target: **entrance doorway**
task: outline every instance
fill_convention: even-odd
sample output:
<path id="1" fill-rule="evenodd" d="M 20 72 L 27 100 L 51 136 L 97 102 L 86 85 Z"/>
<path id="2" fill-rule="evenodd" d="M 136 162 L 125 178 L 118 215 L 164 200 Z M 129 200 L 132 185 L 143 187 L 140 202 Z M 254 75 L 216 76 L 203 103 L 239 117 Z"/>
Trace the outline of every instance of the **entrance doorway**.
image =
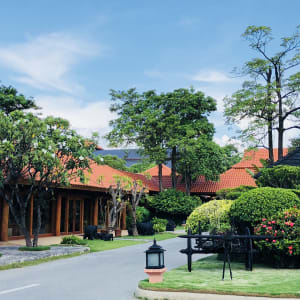
<path id="1" fill-rule="evenodd" d="M 69 217 L 68 232 L 73 233 L 79 233 L 81 230 L 81 207 L 81 201 L 79 200 L 69 200 Z"/>

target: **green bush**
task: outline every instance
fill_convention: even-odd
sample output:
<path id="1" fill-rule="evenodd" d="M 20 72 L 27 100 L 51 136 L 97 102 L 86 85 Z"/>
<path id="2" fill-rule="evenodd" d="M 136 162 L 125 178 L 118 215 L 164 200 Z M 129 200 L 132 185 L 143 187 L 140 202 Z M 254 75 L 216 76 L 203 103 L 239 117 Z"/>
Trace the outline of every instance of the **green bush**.
<path id="1" fill-rule="evenodd" d="M 50 246 L 38 246 L 36 247 L 21 247 L 17 250 L 22 251 L 41 251 L 50 250 Z"/>
<path id="2" fill-rule="evenodd" d="M 89 243 L 85 240 L 83 240 L 77 236 L 73 235 L 69 235 L 71 236 L 66 236 L 62 238 L 61 244 L 76 245 L 86 245 Z"/>
<path id="3" fill-rule="evenodd" d="M 241 228 L 247 226 L 252 229 L 260 222 L 262 218 L 269 218 L 282 210 L 290 208 L 296 205 L 300 207 L 300 199 L 296 195 L 296 194 L 289 190 L 276 188 L 266 187 L 258 188 L 244 193 L 236 200 L 234 202 L 230 209 L 230 220 L 236 227 Z"/>
<path id="4" fill-rule="evenodd" d="M 186 225 L 186 230 L 191 227 L 192 232 L 195 233 L 198 231 L 198 223 L 200 220 L 200 226 L 202 231 L 214 230 L 219 232 L 221 231 L 225 231 L 230 228 L 229 217 L 228 213 L 231 206 L 233 202 L 230 200 L 212 200 L 196 208 L 190 215 L 187 220 Z"/>
<path id="5" fill-rule="evenodd" d="M 279 165 L 271 168 L 265 168 L 260 171 L 261 173 L 260 177 L 256 180 L 256 184 L 260 187 L 274 187 L 290 189 L 295 189 L 299 188 L 300 180 L 300 167 L 283 165 Z"/>
<path id="6" fill-rule="evenodd" d="M 255 234 L 260 235 L 271 235 L 275 237 L 269 241 L 268 239 L 256 242 L 257 247 L 261 252 L 265 261 L 270 262 L 276 266 L 281 267 L 300 267 L 300 209 L 292 208 L 279 213 L 277 215 L 267 219 L 263 218 L 260 224 L 255 227 L 254 230 Z"/>
<path id="7" fill-rule="evenodd" d="M 150 211 L 144 207 L 140 206 L 142 207 L 137 207 L 136 210 L 136 215 L 137 221 L 138 223 L 145 222 L 149 221 L 150 219 Z"/>
<path id="8" fill-rule="evenodd" d="M 234 200 L 240 197 L 242 193 L 243 193 L 256 188 L 257 187 L 252 186 L 248 186 L 242 185 L 241 186 L 234 188 L 228 188 L 220 189 L 216 194 L 218 199 L 225 199 Z"/>
<path id="9" fill-rule="evenodd" d="M 181 221 L 187 217 L 195 208 L 201 204 L 200 198 L 196 196 L 186 196 L 183 192 L 172 189 L 168 189 L 156 195 L 148 197 L 148 206 L 155 210 L 155 215 L 166 217 L 164 218 L 169 218 L 177 222 Z"/>
<path id="10" fill-rule="evenodd" d="M 153 228 L 155 232 L 164 232 L 166 230 L 166 226 L 168 222 L 168 220 L 164 219 L 159 219 L 161 218 L 154 217 L 151 221 L 152 225 L 153 223 Z"/>

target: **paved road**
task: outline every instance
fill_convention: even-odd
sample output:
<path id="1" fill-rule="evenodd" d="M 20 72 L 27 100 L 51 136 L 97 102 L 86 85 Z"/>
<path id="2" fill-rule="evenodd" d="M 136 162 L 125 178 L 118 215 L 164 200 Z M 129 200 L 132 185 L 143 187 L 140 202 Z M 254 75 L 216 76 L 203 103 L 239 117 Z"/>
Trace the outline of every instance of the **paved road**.
<path id="1" fill-rule="evenodd" d="M 68 259 L 60 260 L 20 269 L 15 269 L 4 271 L 0 271 L 0 299 L 11 300 L 83 300 L 132 300 L 134 291 L 139 281 L 147 276 L 143 271 L 145 264 L 145 256 L 144 252 L 152 243 L 146 243 L 113 250 L 84 255 Z M 186 256 L 179 253 L 180 249 L 185 248 L 185 240 L 179 238 L 175 238 L 159 242 L 167 251 L 165 255 L 166 268 L 171 269 L 186 263 Z M 194 259 L 200 259 L 199 255 Z"/>

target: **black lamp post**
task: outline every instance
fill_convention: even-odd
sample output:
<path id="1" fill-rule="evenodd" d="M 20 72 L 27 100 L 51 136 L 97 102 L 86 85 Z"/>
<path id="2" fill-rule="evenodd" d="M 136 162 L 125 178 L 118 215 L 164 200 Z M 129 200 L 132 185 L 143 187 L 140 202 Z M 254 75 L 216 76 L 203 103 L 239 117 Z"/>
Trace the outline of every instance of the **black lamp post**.
<path id="1" fill-rule="evenodd" d="M 161 282 L 163 279 L 162 275 L 166 270 L 165 266 L 164 265 L 164 251 L 166 251 L 161 246 L 157 245 L 155 238 L 153 243 L 154 244 L 150 247 L 145 251 L 146 255 L 146 267 L 144 271 L 146 273 L 149 275 L 149 281 L 150 283 L 154 283 Z"/>
<path id="2" fill-rule="evenodd" d="M 146 269 L 162 269 L 165 267 L 164 264 L 164 251 L 166 251 L 161 246 L 157 245 L 155 238 L 153 244 L 148 250 L 144 251 L 146 252 Z"/>

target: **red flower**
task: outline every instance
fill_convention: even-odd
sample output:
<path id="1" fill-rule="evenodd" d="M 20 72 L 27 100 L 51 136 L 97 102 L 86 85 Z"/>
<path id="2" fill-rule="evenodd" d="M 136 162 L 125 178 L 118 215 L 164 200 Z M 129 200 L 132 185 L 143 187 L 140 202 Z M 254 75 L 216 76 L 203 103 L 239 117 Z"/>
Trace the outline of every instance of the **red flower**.
<path id="1" fill-rule="evenodd" d="M 265 228 L 267 226 L 265 225 L 261 226 Z"/>
<path id="2" fill-rule="evenodd" d="M 276 222 L 277 221 L 272 221 L 272 224 L 275 224 Z"/>
<path id="3" fill-rule="evenodd" d="M 291 246 L 288 247 L 289 250 L 292 250 L 293 248 L 292 244 Z"/>
<path id="4" fill-rule="evenodd" d="M 266 221 L 266 218 L 263 218 L 262 221 Z"/>
<path id="5" fill-rule="evenodd" d="M 292 222 L 291 221 L 289 225 L 292 227 L 294 226 L 294 223 Z"/>
<path id="6" fill-rule="evenodd" d="M 285 222 L 285 225 L 289 225 L 289 222 Z"/>
<path id="7" fill-rule="evenodd" d="M 273 230 L 272 229 L 271 225 L 270 227 L 268 227 L 269 230 Z"/>
<path id="8" fill-rule="evenodd" d="M 276 243 L 276 240 L 271 241 L 274 243 Z"/>

